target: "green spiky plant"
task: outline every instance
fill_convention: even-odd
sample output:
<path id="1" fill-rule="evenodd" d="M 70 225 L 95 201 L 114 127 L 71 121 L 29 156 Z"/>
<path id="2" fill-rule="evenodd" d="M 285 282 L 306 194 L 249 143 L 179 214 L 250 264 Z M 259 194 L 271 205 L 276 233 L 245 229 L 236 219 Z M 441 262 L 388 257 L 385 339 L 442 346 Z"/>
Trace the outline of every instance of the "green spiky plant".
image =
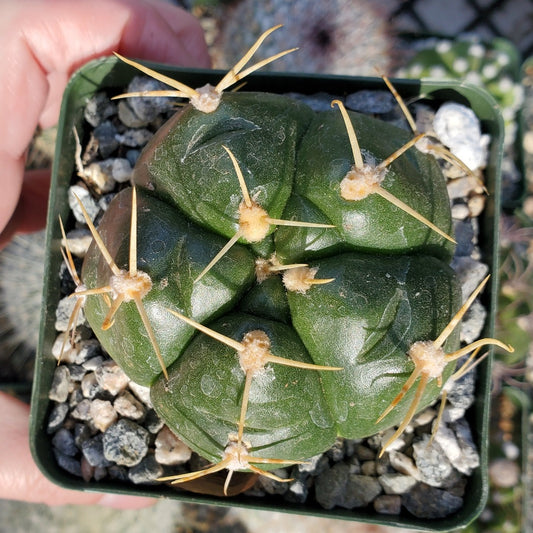
<path id="1" fill-rule="evenodd" d="M 174 88 L 149 95 L 186 97 L 191 101 L 157 132 L 136 164 L 132 188 L 118 193 L 96 229 L 85 213 L 94 241 L 85 260 L 75 296 L 84 301 L 86 317 L 105 349 L 134 381 L 150 386 L 153 406 L 170 429 L 213 466 L 198 472 L 171 477 L 176 482 L 191 480 L 227 468 L 226 490 L 233 471 L 251 470 L 280 480 L 268 470 L 302 461 L 329 448 L 337 437 L 362 438 L 395 425 L 399 427 L 383 449 L 402 433 L 416 412 L 436 399 L 446 381 L 452 378 L 456 359 L 487 343 L 512 348 L 494 339 L 483 339 L 460 350 L 456 327 L 483 285 L 460 307 L 460 287 L 448 264 L 453 254 L 450 208 L 444 178 L 433 156 L 412 148 L 421 138 L 370 117 L 346 111 L 340 101 L 333 101 L 331 111 L 316 113 L 304 104 L 277 94 L 225 92 L 245 75 L 293 50 L 285 51 L 245 69 L 246 63 L 273 29 L 267 31 L 218 85 L 192 89 L 130 60 L 122 59 Z"/>

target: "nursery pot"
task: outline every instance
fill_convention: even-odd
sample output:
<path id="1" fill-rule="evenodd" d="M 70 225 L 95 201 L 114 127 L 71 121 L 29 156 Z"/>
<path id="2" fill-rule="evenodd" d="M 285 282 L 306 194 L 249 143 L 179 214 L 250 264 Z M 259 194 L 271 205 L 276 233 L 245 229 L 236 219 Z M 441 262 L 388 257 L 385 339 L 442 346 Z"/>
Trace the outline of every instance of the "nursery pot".
<path id="1" fill-rule="evenodd" d="M 444 519 L 432 520 L 417 518 L 406 512 L 393 516 L 377 514 L 371 509 L 340 509 L 326 510 L 315 504 L 280 503 L 267 497 L 255 498 L 241 494 L 227 498 L 204 495 L 174 489 L 165 484 L 136 485 L 117 481 L 86 482 L 60 468 L 55 459 L 47 426 L 52 404 L 48 396 L 57 362 L 50 352 L 57 335 L 54 326 L 60 293 L 58 271 L 63 260 L 60 252 L 61 236 L 58 217 L 69 221 L 68 187 L 76 180 L 74 127 L 83 139 L 84 107 L 91 96 L 103 90 L 118 95 L 138 72 L 112 57 L 88 63 L 72 77 L 65 92 L 61 112 L 49 204 L 46 246 L 47 250 L 39 349 L 38 347 L 31 411 L 31 447 L 35 461 L 46 476 L 56 484 L 69 489 L 177 499 L 186 502 L 241 507 L 390 525 L 414 529 L 444 531 L 460 528 L 474 520 L 484 508 L 488 492 L 487 469 L 487 442 L 490 383 L 490 359 L 480 364 L 476 388 L 476 402 L 467 414 L 482 463 L 468 479 L 463 508 Z M 490 135 L 490 154 L 485 176 L 488 193 L 486 206 L 481 219 L 480 244 L 484 259 L 493 274 L 498 273 L 498 227 L 500 176 L 503 134 L 502 121 L 496 105 L 490 96 L 475 86 L 463 83 L 431 81 L 394 80 L 394 85 L 404 98 L 421 97 L 433 102 L 455 101 L 470 106 L 479 118 L 484 132 Z M 285 74 L 253 74 L 242 91 L 262 91 L 274 93 L 298 92 L 306 94 L 326 92 L 332 95 L 345 95 L 364 89 L 384 89 L 383 80 L 371 78 Z M 182 69 L 152 64 L 153 69 L 193 87 L 215 82 L 221 78 L 221 72 Z M 492 337 L 496 312 L 497 278 L 494 274 L 483 299 L 489 313 L 484 332 L 485 336 Z"/>

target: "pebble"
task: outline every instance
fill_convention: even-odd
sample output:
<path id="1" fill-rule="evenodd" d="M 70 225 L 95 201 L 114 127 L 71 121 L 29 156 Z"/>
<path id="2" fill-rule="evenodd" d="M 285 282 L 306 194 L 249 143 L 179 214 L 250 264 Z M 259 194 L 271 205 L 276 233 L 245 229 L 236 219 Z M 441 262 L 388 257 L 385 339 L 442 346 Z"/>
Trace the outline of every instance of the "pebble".
<path id="1" fill-rule="evenodd" d="M 484 306 L 480 302 L 476 300 L 472 304 L 464 316 L 461 325 L 461 329 L 460 340 L 466 344 L 471 344 L 472 342 L 480 337 L 486 321 L 487 316 L 487 312 Z"/>
<path id="2" fill-rule="evenodd" d="M 148 452 L 149 436 L 148 431 L 138 424 L 127 419 L 121 419 L 109 427 L 103 435 L 103 450 L 105 458 L 119 465 L 128 466 L 138 465 Z"/>
<path id="3" fill-rule="evenodd" d="M 113 424 L 117 421 L 118 417 L 117 411 L 114 408 L 112 403 L 108 400 L 95 399 L 91 402 L 90 409 L 90 414 L 93 424 L 99 431 L 104 432 Z"/>
<path id="4" fill-rule="evenodd" d="M 95 369 L 95 375 L 98 382 L 104 390 L 109 391 L 114 396 L 127 387 L 130 380 L 129 379 L 121 368 L 113 360 L 104 361 L 104 363 Z"/>
<path id="5" fill-rule="evenodd" d="M 50 400 L 52 400 L 60 403 L 66 401 L 68 397 L 70 390 L 70 373 L 66 365 L 62 365 L 55 368 L 52 382 L 48 396 Z"/>
<path id="6" fill-rule="evenodd" d="M 114 408 L 119 415 L 130 419 L 138 421 L 144 418 L 146 410 L 142 404 L 129 392 L 126 390 L 120 393 L 113 403 Z"/>
<path id="7" fill-rule="evenodd" d="M 57 331 L 63 332 L 67 331 L 72 314 L 77 301 L 77 297 L 68 297 L 68 296 L 61 299 L 58 303 L 56 311 L 56 316 L 55 327 Z M 80 309 L 74 327 L 80 326 L 85 323 L 85 317 L 82 309 Z"/>
<path id="8" fill-rule="evenodd" d="M 289 502 L 298 503 L 304 503 L 307 499 L 309 491 L 308 486 L 301 481 L 297 480 L 289 484 L 289 488 L 285 496 L 285 500 Z"/>
<path id="9" fill-rule="evenodd" d="M 94 127 L 96 127 L 104 120 L 117 114 L 117 106 L 115 102 L 110 99 L 108 94 L 104 92 L 98 92 L 88 100 L 84 110 L 84 116 L 85 120 Z"/>
<path id="10" fill-rule="evenodd" d="M 131 129 L 127 130 L 122 134 L 117 134 L 115 138 L 119 143 L 132 148 L 144 146 L 151 138 L 154 134 L 148 130 L 144 128 L 138 129 Z"/>
<path id="11" fill-rule="evenodd" d="M 55 432 L 63 425 L 69 411 L 68 404 L 64 403 L 56 403 L 53 407 L 48 418 L 47 431 L 50 435 Z"/>
<path id="12" fill-rule="evenodd" d="M 88 399 L 83 399 L 72 409 L 71 414 L 72 418 L 82 421 L 87 421 L 91 419 L 91 404 L 92 402 Z"/>
<path id="13" fill-rule="evenodd" d="M 377 496 L 373 504 L 374 508 L 378 513 L 392 515 L 398 515 L 401 510 L 401 503 L 402 501 L 399 495 L 386 494 Z"/>
<path id="14" fill-rule="evenodd" d="M 155 482 L 156 479 L 162 477 L 164 473 L 164 469 L 156 460 L 152 454 L 149 454 L 138 464 L 129 469 L 128 473 L 128 477 L 134 484 L 148 483 Z"/>
<path id="15" fill-rule="evenodd" d="M 68 455 L 63 454 L 54 448 L 53 451 L 56 461 L 61 468 L 75 476 L 82 477 L 81 466 L 80 460 Z"/>
<path id="16" fill-rule="evenodd" d="M 102 393 L 103 389 L 98 383 L 94 374 L 95 373 L 87 373 L 81 381 L 81 390 L 84 397 L 90 399 L 94 399 L 98 395 Z"/>
<path id="17" fill-rule="evenodd" d="M 87 228 L 79 228 L 68 231 L 67 236 L 68 246 L 70 250 L 72 255 L 82 258 L 86 255 L 88 249 L 93 239 L 89 229 Z"/>
<path id="18" fill-rule="evenodd" d="M 419 474 L 419 479 L 426 484 L 436 487 L 442 487 L 454 475 L 453 467 L 438 443 L 434 442 L 430 445 L 427 445 L 431 436 L 425 435 L 413 444 L 413 455 Z"/>
<path id="19" fill-rule="evenodd" d="M 93 437 L 84 441 L 81 445 L 81 450 L 84 458 L 92 467 L 104 468 L 112 465 L 112 462 L 105 458 L 103 448 L 103 434 L 98 434 Z"/>
<path id="20" fill-rule="evenodd" d="M 445 490 L 430 486 L 424 483 L 419 483 L 410 491 L 402 496 L 402 504 L 410 513 L 419 518 L 432 519 L 443 518 L 456 512 L 463 506 L 463 498 L 456 496 Z"/>
<path id="21" fill-rule="evenodd" d="M 417 467 L 412 459 L 403 453 L 395 451 L 387 452 L 391 465 L 396 471 L 413 477 L 418 480 L 420 479 L 420 475 Z"/>
<path id="22" fill-rule="evenodd" d="M 65 428 L 60 428 L 54 435 L 52 439 L 52 444 L 56 450 L 65 455 L 73 457 L 78 453 L 78 449 L 75 443 L 74 436 L 69 430 Z"/>
<path id="23" fill-rule="evenodd" d="M 326 509 L 331 509 L 337 506 L 350 509 L 365 506 L 373 500 L 378 495 L 382 492 L 381 486 L 376 478 L 355 474 L 350 474 L 350 467 L 345 463 L 341 462 L 336 464 L 316 478 L 315 483 L 315 490 L 316 498 L 319 504 Z"/>
<path id="24" fill-rule="evenodd" d="M 101 157 L 105 159 L 109 157 L 120 145 L 116 138 L 118 131 L 116 126 L 111 121 L 107 120 L 101 123 L 94 129 L 93 133 L 98 145 L 98 151 Z"/>
<path id="25" fill-rule="evenodd" d="M 168 427 L 164 426 L 158 433 L 155 442 L 155 457 L 158 462 L 164 465 L 175 465 L 182 464 L 188 461 L 191 457 L 192 452 L 177 436 L 172 433 Z"/>
<path id="26" fill-rule="evenodd" d="M 346 107 L 354 111 L 370 114 L 383 114 L 393 112 L 397 107 L 397 103 L 394 97 L 390 91 L 380 90 L 363 90 L 347 95 L 345 103 Z"/>
<path id="27" fill-rule="evenodd" d="M 136 128 L 147 126 L 162 114 L 174 111 L 174 99 L 166 97 L 133 97 L 119 101 L 118 115 L 122 123 L 129 127 Z M 144 76 L 135 76 L 128 85 L 127 92 L 136 92 L 166 90 L 168 86 L 154 79 Z"/>
<path id="28" fill-rule="evenodd" d="M 395 495 L 403 494 L 407 492 L 416 485 L 417 481 L 414 477 L 402 474 L 384 474 L 379 476 L 378 480 L 384 490 L 385 494 L 397 494 Z"/>
<path id="29" fill-rule="evenodd" d="M 280 482 L 265 476 L 260 476 L 258 483 L 263 490 L 268 494 L 275 495 L 284 495 L 289 489 L 289 484 L 285 482 Z M 274 474 L 283 479 L 288 479 L 288 475 L 285 469 L 278 470 L 280 469 L 273 471 L 273 475 Z"/>
<path id="30" fill-rule="evenodd" d="M 487 148 L 490 138 L 486 135 L 482 134 L 479 121 L 474 112 L 469 108 L 463 105 L 451 102 L 447 102 L 440 106 L 435 115 L 433 122 L 434 131 L 441 142 L 448 147 L 450 151 L 468 167 L 472 170 L 485 167 L 487 158 Z"/>
<path id="31" fill-rule="evenodd" d="M 459 257 L 455 256 L 451 264 L 457 275 L 462 288 L 463 301 L 465 301 L 487 275 L 489 270 L 487 265 L 472 258 L 463 256 Z"/>
<path id="32" fill-rule="evenodd" d="M 95 220 L 100 210 L 100 209 L 90 193 L 86 188 L 79 185 L 74 185 L 69 187 L 68 196 L 68 200 L 70 208 L 76 220 L 80 223 L 85 225 L 85 219 L 83 213 L 76 197 L 77 196 L 85 208 L 91 221 Z"/>

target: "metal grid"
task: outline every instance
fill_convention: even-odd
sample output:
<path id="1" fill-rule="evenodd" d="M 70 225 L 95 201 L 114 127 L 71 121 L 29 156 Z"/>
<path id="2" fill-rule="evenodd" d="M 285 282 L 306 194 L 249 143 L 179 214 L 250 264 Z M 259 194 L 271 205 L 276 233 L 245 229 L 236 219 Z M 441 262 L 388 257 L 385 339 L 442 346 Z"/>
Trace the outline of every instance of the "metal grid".
<path id="1" fill-rule="evenodd" d="M 441 0 L 398 0 L 393 16 L 396 24 L 403 31 L 435 33 L 449 35 L 455 35 L 465 33 L 476 34 L 483 38 L 504 37 L 515 45 L 524 59 L 533 55 L 533 0 L 449 0 L 445 2 Z"/>

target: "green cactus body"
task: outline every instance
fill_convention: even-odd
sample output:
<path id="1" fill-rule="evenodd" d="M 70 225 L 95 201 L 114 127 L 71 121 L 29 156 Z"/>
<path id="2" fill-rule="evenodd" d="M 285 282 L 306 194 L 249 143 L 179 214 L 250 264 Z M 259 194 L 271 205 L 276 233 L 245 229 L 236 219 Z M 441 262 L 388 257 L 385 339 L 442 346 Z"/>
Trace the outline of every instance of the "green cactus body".
<path id="1" fill-rule="evenodd" d="M 245 376 L 235 350 L 181 322 L 165 309 L 172 308 L 239 342 L 248 331 L 260 330 L 268 334 L 272 355 L 344 369 L 326 372 L 269 364 L 252 379 L 243 436 L 255 456 L 297 461 L 329 449 L 337 437 L 360 438 L 401 422 L 413 396 L 413 390 L 378 424 L 378 417 L 399 392 L 414 366 L 406 354 L 414 341 L 435 339 L 460 306 L 460 290 L 453 272 L 446 264 L 454 249 L 450 243 L 375 194 L 355 203 L 339 197 L 339 183 L 353 162 L 344 126 L 336 109 L 321 114 L 287 97 L 260 93 L 224 93 L 218 110 L 205 114 L 187 105 L 156 133 L 137 163 L 133 179 L 138 191 L 138 267 L 151 276 L 153 287 L 143 300 L 169 374 L 168 382 L 162 373 L 132 302 L 121 306 L 110 329 L 100 330 L 108 308 L 100 295 L 87 298 L 86 316 L 107 351 L 135 381 L 152 385 L 152 404 L 167 425 L 194 450 L 211 461 L 220 461 L 231 434 L 237 431 Z M 451 228 L 450 208 L 444 178 L 432 157 L 410 149 L 388 168 L 382 185 L 445 231 Z M 239 206 L 243 199 L 233 165 L 223 146 L 231 150 L 239 164 L 251 196 L 274 218 L 334 224 L 336 228 L 271 227 L 264 241 L 252 244 L 242 237 L 202 279 L 193 283 L 199 272 L 237 231 Z M 287 293 L 277 275 L 261 283 L 252 281 L 255 257 L 269 257 L 275 251 L 281 262 L 308 261 L 320 278 L 335 278 L 331 283 L 313 286 L 305 291 Z M 359 135 L 364 159 L 382 161 L 409 139 L 408 134 L 380 121 L 353 113 L 351 118 Z M 127 268 L 131 193 L 123 192 L 113 201 L 99 226 L 99 232 L 119 268 Z M 84 262 L 83 279 L 88 288 L 108 284 L 109 268 L 94 245 Z M 437 399 L 440 388 L 433 379 L 424 392 L 420 408 Z M 446 350 L 457 349 L 458 337 L 453 335 L 447 340 Z M 449 376 L 455 364 L 449 364 L 442 378 Z"/>

